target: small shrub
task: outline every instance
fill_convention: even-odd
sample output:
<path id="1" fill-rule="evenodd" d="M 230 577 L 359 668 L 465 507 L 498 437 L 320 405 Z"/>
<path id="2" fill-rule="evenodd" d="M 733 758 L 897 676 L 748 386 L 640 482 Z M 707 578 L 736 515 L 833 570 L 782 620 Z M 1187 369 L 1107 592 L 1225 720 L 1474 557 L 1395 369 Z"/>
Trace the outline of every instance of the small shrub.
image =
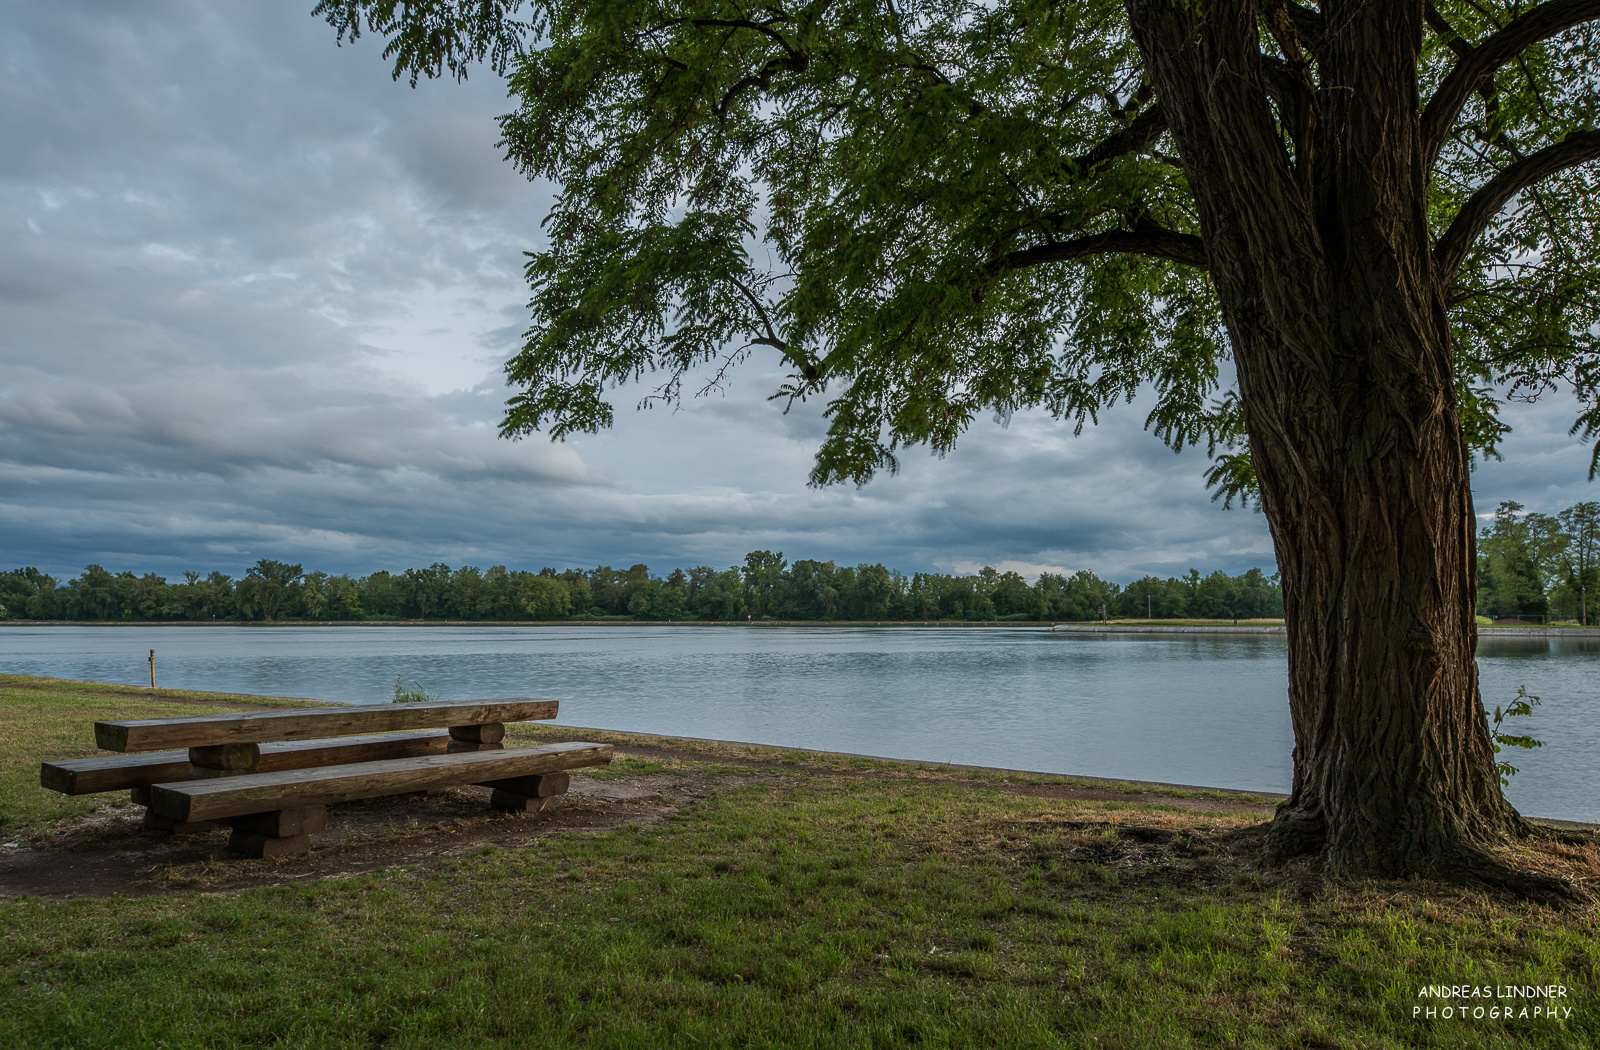
<path id="1" fill-rule="evenodd" d="M 1516 735 L 1500 732 L 1504 718 L 1533 715 L 1532 708 L 1540 703 L 1539 697 L 1529 694 L 1523 686 L 1519 686 L 1516 699 L 1503 710 L 1496 705 L 1491 720 L 1491 732 L 1494 753 L 1498 755 L 1504 746 L 1512 746 L 1527 749 L 1542 747 L 1542 742 L 1528 735 Z M 1497 760 L 1496 766 L 1502 785 L 1508 785 L 1510 777 L 1519 772 L 1518 768 L 1503 760 Z"/>
<path id="2" fill-rule="evenodd" d="M 431 702 L 439 700 L 441 696 L 415 681 L 407 685 L 401 676 L 397 675 L 394 685 L 393 702 L 398 703 L 423 702 Z"/>

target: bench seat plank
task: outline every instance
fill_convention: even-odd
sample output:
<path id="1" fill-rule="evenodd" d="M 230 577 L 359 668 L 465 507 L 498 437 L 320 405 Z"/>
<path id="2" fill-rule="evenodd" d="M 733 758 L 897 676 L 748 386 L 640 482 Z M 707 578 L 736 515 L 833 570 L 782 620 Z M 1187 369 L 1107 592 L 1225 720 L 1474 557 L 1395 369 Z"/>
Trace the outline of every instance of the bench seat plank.
<path id="1" fill-rule="evenodd" d="M 163 719 L 104 721 L 94 723 L 99 748 L 126 753 L 238 743 L 301 740 L 333 736 L 436 728 L 496 722 L 516 722 L 555 718 L 558 704 L 554 701 L 514 697 L 510 698 L 336 706 L 328 708 L 246 712 Z"/>
<path id="2" fill-rule="evenodd" d="M 445 753 L 450 738 L 446 732 L 410 732 L 334 738 L 327 740 L 273 742 L 262 745 L 257 772 L 266 772 Z M 188 779 L 191 767 L 187 750 L 114 755 L 43 763 L 41 767 L 41 786 L 69 795 L 97 793 Z"/>
<path id="3" fill-rule="evenodd" d="M 612 745 L 572 742 L 531 747 L 437 755 L 270 773 L 255 773 L 215 779 L 152 785 L 150 811 L 173 820 L 193 822 L 301 806 L 328 804 L 426 789 L 536 775 L 608 763 L 612 757 Z"/>
<path id="4" fill-rule="evenodd" d="M 40 786 L 68 795 L 79 795 L 111 791 L 188 778 L 191 766 L 186 751 L 166 751 L 132 755 L 116 755 L 41 763 Z"/>

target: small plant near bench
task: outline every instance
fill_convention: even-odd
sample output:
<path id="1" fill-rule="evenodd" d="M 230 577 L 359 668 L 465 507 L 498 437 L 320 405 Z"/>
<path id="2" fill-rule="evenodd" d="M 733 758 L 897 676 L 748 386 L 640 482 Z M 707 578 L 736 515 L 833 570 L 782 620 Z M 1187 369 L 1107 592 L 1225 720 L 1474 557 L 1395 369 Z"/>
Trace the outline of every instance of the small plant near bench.
<path id="1" fill-rule="evenodd" d="M 402 676 L 397 675 L 394 685 L 392 703 L 419 703 L 434 702 L 441 699 L 440 695 L 428 689 L 420 683 L 414 681 L 408 686 L 404 681 Z"/>

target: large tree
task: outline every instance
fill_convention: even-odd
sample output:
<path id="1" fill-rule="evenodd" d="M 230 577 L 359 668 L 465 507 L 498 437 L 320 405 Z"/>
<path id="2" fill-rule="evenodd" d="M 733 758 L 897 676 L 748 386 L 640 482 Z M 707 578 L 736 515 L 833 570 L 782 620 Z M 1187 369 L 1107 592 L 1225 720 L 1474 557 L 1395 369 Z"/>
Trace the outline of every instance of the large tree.
<path id="1" fill-rule="evenodd" d="M 1284 588 L 1295 748 L 1292 794 L 1272 823 L 1267 845 L 1278 858 L 1315 853 L 1336 876 L 1439 875 L 1557 890 L 1506 867 L 1496 848 L 1531 828 L 1502 797 L 1476 680 L 1471 456 L 1501 436 L 1497 397 L 1575 387 L 1585 437 L 1598 429 L 1596 178 L 1596 0 L 1555 0 L 1534 6 L 1491 0 L 1326 0 L 1317 9 L 1279 0 L 642 0 L 325 0 L 317 9 L 349 40 L 365 30 L 386 38 L 397 76 L 461 75 L 478 60 L 507 73 L 518 108 L 501 120 L 507 155 L 527 173 L 559 184 L 546 250 L 529 257 L 533 322 L 525 348 L 510 363 L 505 435 L 589 431 L 610 423 L 609 389 L 648 378 L 660 399 L 712 386 L 750 353 L 776 353 L 792 372 L 778 399 L 825 398 L 830 425 L 812 480 L 862 482 L 917 443 L 943 450 L 978 416 L 1040 406 L 1078 427 L 1143 387 L 1155 398 L 1148 424 L 1171 445 L 1206 444 L 1219 494 L 1258 500 L 1271 526 Z"/>

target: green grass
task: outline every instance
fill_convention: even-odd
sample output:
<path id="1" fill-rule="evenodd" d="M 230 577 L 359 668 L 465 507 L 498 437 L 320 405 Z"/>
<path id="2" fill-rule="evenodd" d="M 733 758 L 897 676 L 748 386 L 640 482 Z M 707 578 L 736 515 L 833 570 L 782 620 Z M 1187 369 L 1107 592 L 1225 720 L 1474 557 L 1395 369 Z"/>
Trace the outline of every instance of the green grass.
<path id="1" fill-rule="evenodd" d="M 616 763 L 633 775 L 731 770 L 745 779 L 654 824 L 643 806 L 639 823 L 608 830 L 553 832 L 528 849 L 485 848 L 464 857 L 361 876 L 234 892 L 88 901 L 11 900 L 0 907 L 0 1046 L 633 1047 L 1485 1047 L 1594 1045 L 1600 1036 L 1593 912 L 1560 913 L 1421 883 L 1328 887 L 1302 876 L 1275 883 L 1217 849 L 1217 834 L 1242 820 L 1154 806 L 1102 806 L 975 789 L 905 765 L 839 768 L 806 753 L 765 751 L 766 767 L 743 764 L 761 750 L 707 751 L 691 759 Z M 1419 989 L 1431 985 L 1565 984 L 1573 1016 L 1563 1021 L 1413 1020 Z M 86 718 L 111 698 L 62 682 L 49 722 Z M 1117 830 L 1115 822 L 1191 830 L 1170 844 L 1146 843 Z M 34 701 L 0 681 L 0 715 Z M 270 876 L 276 861 L 238 861 Z"/>
<path id="2" fill-rule="evenodd" d="M 173 717 L 242 710 L 238 704 L 279 707 L 318 706 L 310 701 L 84 682 L 0 674 L 0 825 L 0 834 L 11 835 L 28 832 L 57 821 L 84 816 L 102 806 L 109 796 L 63 796 L 39 788 L 40 761 L 101 755 L 94 742 L 94 720 Z M 116 801 L 125 801 L 125 793 L 118 793 Z"/>

